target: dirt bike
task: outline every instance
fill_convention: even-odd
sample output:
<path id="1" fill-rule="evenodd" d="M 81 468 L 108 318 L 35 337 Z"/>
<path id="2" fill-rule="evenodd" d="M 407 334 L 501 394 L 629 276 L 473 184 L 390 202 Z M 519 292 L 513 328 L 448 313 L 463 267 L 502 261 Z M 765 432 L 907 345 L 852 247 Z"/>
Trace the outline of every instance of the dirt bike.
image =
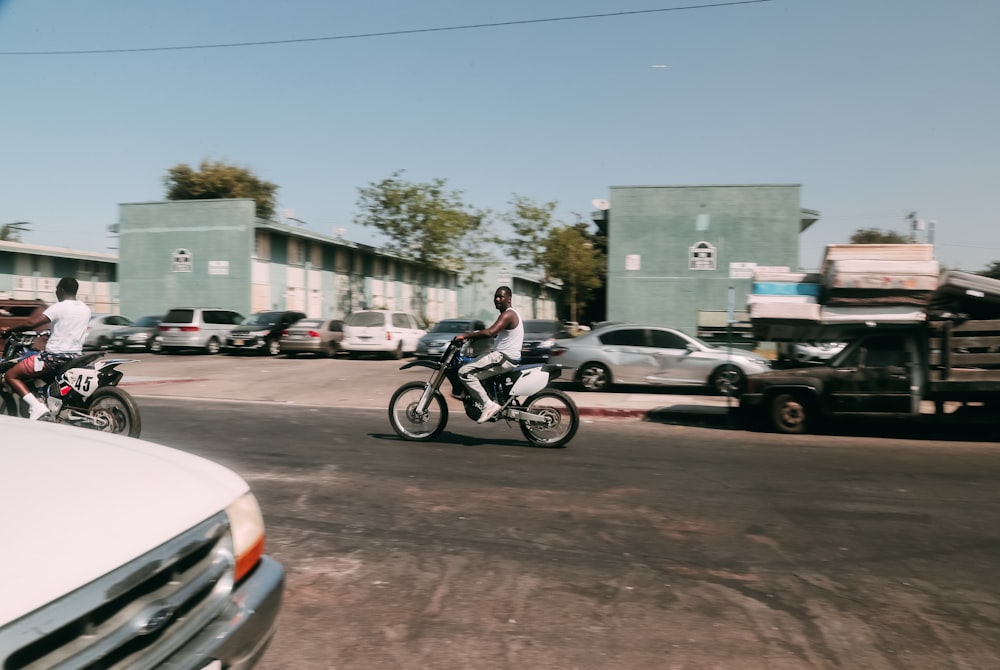
<path id="1" fill-rule="evenodd" d="M 519 423 L 522 433 L 532 445 L 544 447 L 563 447 L 573 438 L 579 426 L 579 413 L 572 399 L 561 391 L 548 387 L 549 383 L 560 376 L 561 366 L 549 364 L 532 364 L 519 366 L 481 380 L 488 396 L 503 407 L 489 422 L 504 420 Z M 421 366 L 433 369 L 429 382 L 407 382 L 396 390 L 389 403 L 389 420 L 396 433 L 405 440 L 430 441 L 444 430 L 448 420 L 448 405 L 440 388 L 447 379 L 455 390 L 465 388 L 458 376 L 458 368 L 473 359 L 467 341 L 463 344 L 453 340 L 445 349 L 439 360 L 415 360 L 402 365 L 401 370 Z M 462 397 L 466 415 L 475 422 L 483 411 L 467 392 Z"/>
<path id="2" fill-rule="evenodd" d="M 138 408 L 133 398 L 117 386 L 124 373 L 116 368 L 121 364 L 138 361 L 131 359 L 112 359 L 100 360 L 106 353 L 102 351 L 87 354 L 71 359 L 41 377 L 25 381 L 34 394 L 49 408 L 49 421 L 137 437 L 141 434 L 141 421 Z M 31 347 L 36 338 L 48 333 L 27 332 L 10 334 L 4 346 L 0 366 L 0 414 L 28 417 L 28 406 L 13 390 L 6 381 L 5 373 L 27 355 L 34 353 Z"/>

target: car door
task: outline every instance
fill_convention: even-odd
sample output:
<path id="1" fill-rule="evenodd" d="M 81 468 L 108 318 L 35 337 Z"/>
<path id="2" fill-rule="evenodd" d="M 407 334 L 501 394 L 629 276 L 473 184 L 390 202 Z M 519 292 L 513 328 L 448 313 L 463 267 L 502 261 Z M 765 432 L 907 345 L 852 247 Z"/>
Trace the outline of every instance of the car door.
<path id="1" fill-rule="evenodd" d="M 625 384 L 647 383 L 644 378 L 649 374 L 651 363 L 651 352 L 647 342 L 648 330 L 644 328 L 619 328 L 600 335 L 602 353 L 616 383 Z"/>
<path id="2" fill-rule="evenodd" d="M 704 360 L 693 356 L 686 339 L 671 330 L 651 328 L 648 332 L 649 342 L 648 352 L 649 356 L 649 366 L 645 379 L 646 383 L 665 385 L 687 385 L 704 382 L 708 374 L 705 370 L 706 364 Z"/>

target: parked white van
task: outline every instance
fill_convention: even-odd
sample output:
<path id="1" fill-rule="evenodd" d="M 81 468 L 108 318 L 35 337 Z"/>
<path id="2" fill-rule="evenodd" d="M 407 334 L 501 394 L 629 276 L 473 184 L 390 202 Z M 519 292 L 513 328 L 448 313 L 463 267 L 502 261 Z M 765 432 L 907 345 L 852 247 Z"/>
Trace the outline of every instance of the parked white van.
<path id="1" fill-rule="evenodd" d="M 385 310 L 366 310 L 352 313 L 344 322 L 341 349 L 353 356 L 365 352 L 374 352 L 383 353 L 398 359 L 415 352 L 419 341 L 427 332 L 415 316 L 406 312 Z"/>

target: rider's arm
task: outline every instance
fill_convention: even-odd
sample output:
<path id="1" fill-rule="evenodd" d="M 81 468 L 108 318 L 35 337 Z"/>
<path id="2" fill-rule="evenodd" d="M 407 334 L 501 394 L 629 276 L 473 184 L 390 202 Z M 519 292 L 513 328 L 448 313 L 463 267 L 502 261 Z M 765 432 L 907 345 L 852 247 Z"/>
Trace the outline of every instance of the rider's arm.
<path id="1" fill-rule="evenodd" d="M 504 330 L 508 330 L 513 325 L 513 321 L 516 317 L 512 311 L 509 310 L 502 313 L 492 325 L 484 329 L 474 331 L 456 336 L 454 339 L 458 340 L 483 338 L 492 337 Z"/>
<path id="2" fill-rule="evenodd" d="M 0 328 L 0 337 L 4 337 L 10 333 L 15 333 L 34 330 L 45 327 L 51 323 L 49 317 L 43 314 L 37 318 L 34 322 L 6 328 Z"/>

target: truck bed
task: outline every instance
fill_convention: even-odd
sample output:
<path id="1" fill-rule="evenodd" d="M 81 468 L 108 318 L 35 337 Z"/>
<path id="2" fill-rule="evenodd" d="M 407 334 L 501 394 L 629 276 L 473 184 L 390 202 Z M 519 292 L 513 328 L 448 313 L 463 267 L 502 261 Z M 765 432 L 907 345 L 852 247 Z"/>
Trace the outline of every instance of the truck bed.
<path id="1" fill-rule="evenodd" d="M 963 322 L 931 322 L 928 342 L 929 348 L 929 383 L 928 388 L 932 395 L 953 397 L 968 394 L 1000 393 L 1000 320 L 970 320 Z"/>

